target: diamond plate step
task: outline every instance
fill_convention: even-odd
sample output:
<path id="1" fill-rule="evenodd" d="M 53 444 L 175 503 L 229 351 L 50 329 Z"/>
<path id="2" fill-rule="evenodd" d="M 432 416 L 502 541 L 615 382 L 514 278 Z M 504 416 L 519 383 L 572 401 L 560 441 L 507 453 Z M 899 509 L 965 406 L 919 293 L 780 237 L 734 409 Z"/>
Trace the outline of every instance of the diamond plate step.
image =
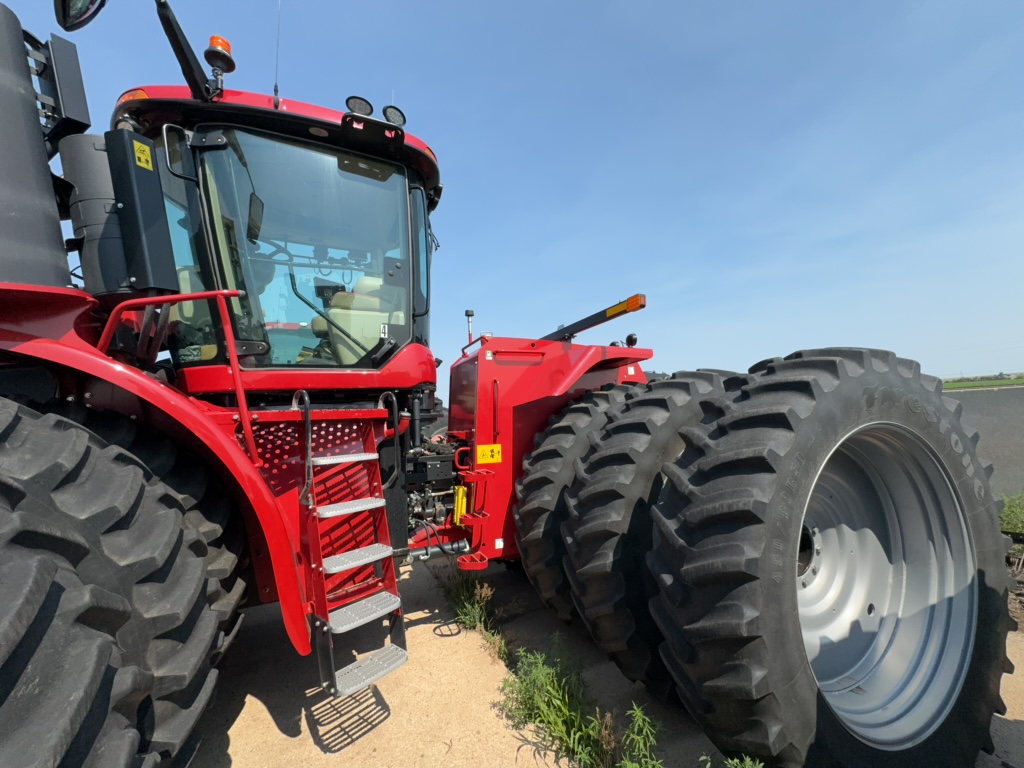
<path id="1" fill-rule="evenodd" d="M 391 547 L 384 544 L 376 543 L 362 548 L 325 558 L 323 562 L 324 572 L 328 574 L 335 574 L 381 560 L 391 555 L 393 551 Z"/>
<path id="2" fill-rule="evenodd" d="M 322 506 L 316 508 L 317 516 L 321 519 L 327 519 L 386 506 L 384 498 L 368 498 L 366 499 L 359 499 L 333 504 Z"/>
<path id="3" fill-rule="evenodd" d="M 344 633 L 384 616 L 399 608 L 402 600 L 397 596 L 387 592 L 379 592 L 359 601 L 331 611 L 329 615 L 329 621 L 331 632 L 337 634 Z"/>
<path id="4" fill-rule="evenodd" d="M 337 672 L 335 679 L 335 690 L 333 694 L 337 697 L 344 697 L 349 696 L 361 690 L 395 670 L 408 660 L 407 651 L 395 645 L 388 645 L 360 659 Z"/>
<path id="5" fill-rule="evenodd" d="M 373 460 L 379 458 L 379 453 L 357 453 L 352 454 L 329 456 L 313 457 L 312 462 L 313 466 L 328 466 L 346 463 L 352 463 Z"/>

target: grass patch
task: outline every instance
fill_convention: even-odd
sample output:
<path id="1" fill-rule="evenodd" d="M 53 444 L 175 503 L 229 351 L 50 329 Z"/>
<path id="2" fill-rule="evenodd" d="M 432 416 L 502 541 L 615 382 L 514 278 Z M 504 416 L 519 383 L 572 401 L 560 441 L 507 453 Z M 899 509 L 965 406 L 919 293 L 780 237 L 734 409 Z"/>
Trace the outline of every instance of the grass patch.
<path id="1" fill-rule="evenodd" d="M 515 729 L 532 727 L 544 749 L 554 752 L 556 759 L 576 768 L 665 768 L 655 753 L 659 727 L 635 701 L 626 714 L 626 727 L 621 729 L 611 712 L 603 711 L 590 700 L 578 661 L 568 655 L 560 636 L 555 635 L 550 653 L 522 648 L 511 654 L 506 639 L 492 627 L 497 616 L 492 603 L 494 588 L 473 574 L 455 568 L 438 575 L 444 595 L 454 611 L 456 623 L 466 629 L 480 632 L 492 654 L 510 669 L 501 687 L 502 699 L 498 709 Z M 700 768 L 763 768 L 763 763 L 748 757 L 723 759 L 717 762 L 710 755 L 700 757 Z M 1023 491 L 1019 498 L 1024 509 Z"/>
<path id="2" fill-rule="evenodd" d="M 627 714 L 628 724 L 624 730 L 619 730 L 611 713 L 592 705 L 588 697 L 579 664 L 567 656 L 560 637 L 555 636 L 550 654 L 524 648 L 519 650 L 509 675 L 502 685 L 503 701 L 499 708 L 514 728 L 520 729 L 532 725 L 543 747 L 554 752 L 557 760 L 565 759 L 576 768 L 663 768 L 663 762 L 654 755 L 658 727 L 635 702 Z"/>
<path id="3" fill-rule="evenodd" d="M 759 760 L 754 759 L 747 756 L 740 758 L 729 758 L 719 762 L 715 762 L 711 756 L 705 754 L 700 757 L 701 768 L 764 768 L 763 763 Z"/>
<path id="4" fill-rule="evenodd" d="M 1024 378 L 1013 378 L 1009 379 L 988 379 L 965 381 L 943 381 L 943 390 L 958 390 L 976 388 L 1001 387 L 1012 386 L 1020 386 L 1024 385 Z"/>
<path id="5" fill-rule="evenodd" d="M 638 705 L 634 704 L 627 714 L 628 725 L 620 732 L 611 714 L 591 705 L 578 663 L 568 658 L 560 637 L 556 636 L 551 655 L 520 648 L 513 656 L 504 637 L 492 627 L 497 613 L 493 607 L 494 588 L 472 574 L 453 567 L 450 571 L 438 575 L 442 590 L 454 612 L 456 623 L 466 629 L 479 631 L 494 656 L 511 668 L 501 688 L 503 700 L 498 708 L 514 728 L 534 727 L 544 749 L 549 749 L 576 768 L 663 768 L 663 763 L 653 755 L 658 727 Z"/>
<path id="6" fill-rule="evenodd" d="M 506 640 L 492 628 L 495 615 L 491 601 L 494 594 L 493 587 L 468 573 L 454 567 L 440 578 L 443 594 L 455 613 L 455 620 L 457 624 L 466 629 L 479 631 L 493 656 L 507 665 L 509 656 L 509 650 Z"/>
<path id="7" fill-rule="evenodd" d="M 1000 526 L 1002 531 L 1009 533 L 1020 533 L 1024 534 L 1024 490 L 1012 496 L 1008 496 L 1004 497 L 1004 506 L 1000 516 Z"/>
<path id="8" fill-rule="evenodd" d="M 1024 373 L 1001 373 L 982 376 L 954 377 L 943 380 L 943 389 L 948 390 L 993 387 L 1016 386 L 1024 386 Z"/>

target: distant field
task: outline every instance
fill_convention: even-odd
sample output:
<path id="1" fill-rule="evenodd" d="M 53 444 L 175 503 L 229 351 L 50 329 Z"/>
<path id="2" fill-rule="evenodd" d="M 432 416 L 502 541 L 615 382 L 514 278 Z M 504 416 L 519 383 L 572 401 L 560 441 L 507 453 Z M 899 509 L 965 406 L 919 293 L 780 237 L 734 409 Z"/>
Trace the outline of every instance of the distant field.
<path id="1" fill-rule="evenodd" d="M 992 387 L 1024 386 L 1024 377 L 1017 377 L 1015 378 L 994 379 L 986 380 L 958 381 L 944 381 L 943 386 L 944 390 L 949 390 Z"/>

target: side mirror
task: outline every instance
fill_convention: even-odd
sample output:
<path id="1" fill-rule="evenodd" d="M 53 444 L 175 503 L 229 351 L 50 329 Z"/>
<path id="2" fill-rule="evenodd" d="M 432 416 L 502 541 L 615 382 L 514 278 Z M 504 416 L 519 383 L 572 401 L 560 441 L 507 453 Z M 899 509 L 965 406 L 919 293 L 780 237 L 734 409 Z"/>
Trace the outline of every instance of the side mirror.
<path id="1" fill-rule="evenodd" d="M 66 31 L 75 31 L 90 23 L 103 7 L 107 0 L 54 0 L 54 11 L 58 24 Z"/>

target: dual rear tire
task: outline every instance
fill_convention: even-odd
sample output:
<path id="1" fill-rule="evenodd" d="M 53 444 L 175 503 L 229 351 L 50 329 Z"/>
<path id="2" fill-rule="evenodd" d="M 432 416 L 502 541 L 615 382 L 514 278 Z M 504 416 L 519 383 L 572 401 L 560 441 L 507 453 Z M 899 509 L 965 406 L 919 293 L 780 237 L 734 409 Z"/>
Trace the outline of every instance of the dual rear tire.
<path id="1" fill-rule="evenodd" d="M 609 654 L 629 680 L 643 681 L 657 698 L 670 698 L 675 687 L 658 653 L 663 637 L 646 606 L 658 589 L 644 562 L 652 546 L 650 508 L 658 498 L 663 486 L 662 465 L 680 455 L 686 448 L 687 434 L 706 417 L 700 401 L 724 393 L 721 375 L 714 373 L 676 373 L 634 390 L 621 406 L 609 412 L 605 426 L 593 436 L 593 449 L 578 463 L 575 483 L 568 493 L 566 517 L 560 529 L 566 552 L 563 564 L 574 602 L 596 645 Z"/>
<path id="2" fill-rule="evenodd" d="M 960 425 L 960 406 L 941 394 L 941 381 L 922 375 L 916 363 L 876 350 L 826 349 L 763 362 L 741 376 L 687 378 L 688 400 L 670 380 L 636 391 L 613 413 L 578 464 L 562 523 L 565 571 L 571 595 L 595 638 L 629 676 L 649 683 L 670 678 L 685 706 L 723 753 L 748 754 L 775 766 L 971 766 L 979 750 L 991 750 L 991 714 L 1005 710 L 999 697 L 1000 676 L 1013 670 L 1005 654 L 1005 634 L 1013 627 L 1007 612 L 1006 542 L 999 532 L 998 511 L 987 482 L 991 469 L 976 457 L 977 436 Z M 671 399 L 690 410 L 667 426 Z M 672 397 L 655 391 L 667 384 Z"/>
<path id="3" fill-rule="evenodd" d="M 536 437 L 534 450 L 523 459 L 523 473 L 516 484 L 517 502 L 513 508 L 517 544 L 524 571 L 543 602 L 565 620 L 571 619 L 575 611 L 568 581 L 562 563 L 566 550 L 559 530 L 567 515 L 568 494 L 576 483 L 578 461 L 588 455 L 592 448 L 592 436 L 600 431 L 607 422 L 609 415 L 621 406 L 631 394 L 633 388 L 629 386 L 610 386 L 587 394 L 567 406 L 550 420 L 547 429 Z"/>

